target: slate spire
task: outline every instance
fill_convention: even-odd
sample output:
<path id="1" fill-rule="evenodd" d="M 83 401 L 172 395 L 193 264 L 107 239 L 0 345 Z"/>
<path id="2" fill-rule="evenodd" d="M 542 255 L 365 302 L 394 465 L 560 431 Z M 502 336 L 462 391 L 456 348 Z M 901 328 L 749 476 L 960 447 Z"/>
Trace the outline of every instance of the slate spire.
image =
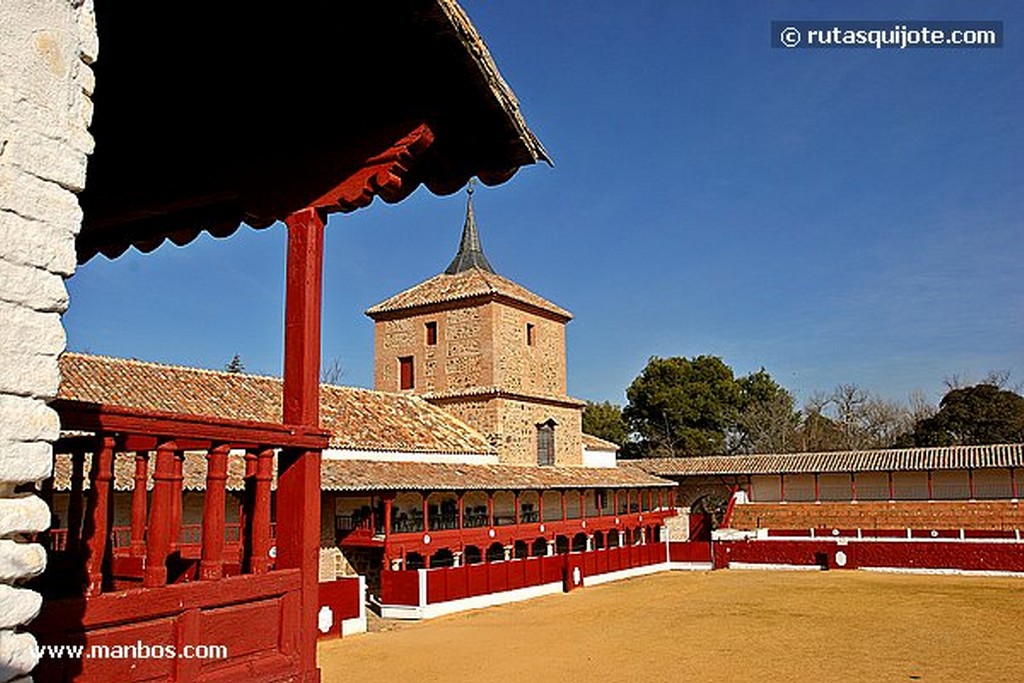
<path id="1" fill-rule="evenodd" d="M 471 180 L 467 190 L 467 203 L 466 216 L 458 251 L 453 260 L 444 272 L 450 275 L 454 275 L 475 267 L 492 273 L 496 273 L 484 255 L 479 236 L 473 208 L 472 197 L 475 182 Z"/>

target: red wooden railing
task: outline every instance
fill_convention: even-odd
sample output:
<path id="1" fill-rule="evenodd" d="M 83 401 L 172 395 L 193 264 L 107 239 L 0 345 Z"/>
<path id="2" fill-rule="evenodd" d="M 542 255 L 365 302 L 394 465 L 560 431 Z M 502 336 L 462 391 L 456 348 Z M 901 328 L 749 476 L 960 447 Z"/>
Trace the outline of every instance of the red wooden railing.
<path id="1" fill-rule="evenodd" d="M 215 663 L 215 678 L 234 671 L 239 679 L 256 675 L 262 680 L 305 680 L 302 603 L 316 604 L 316 589 L 307 597 L 307 579 L 299 568 L 275 568 L 271 551 L 276 533 L 271 517 L 271 484 L 277 452 L 318 452 L 327 445 L 326 433 L 294 426 L 142 412 L 113 407 L 57 401 L 63 429 L 93 432 L 93 436 L 68 437 L 55 444 L 55 452 L 72 454 L 67 528 L 49 532 L 50 564 L 36 586 L 45 594 L 44 611 L 31 627 L 41 643 L 121 646 L 138 641 L 205 645 L 222 642 L 229 645 L 229 661 Z M 194 662 L 145 662 L 139 671 L 130 670 L 131 661 L 87 660 L 48 660 L 34 673 L 38 680 L 203 680 L 207 665 Z M 133 456 L 132 525 L 113 527 L 115 462 Z M 190 458 L 190 472 L 203 471 L 203 523 L 182 524 L 184 463 Z M 228 461 L 244 452 L 242 521 L 230 524 L 225 520 Z M 90 457 L 88 487 L 83 479 L 83 462 Z M 147 497 L 146 484 L 152 466 L 152 497 Z"/>

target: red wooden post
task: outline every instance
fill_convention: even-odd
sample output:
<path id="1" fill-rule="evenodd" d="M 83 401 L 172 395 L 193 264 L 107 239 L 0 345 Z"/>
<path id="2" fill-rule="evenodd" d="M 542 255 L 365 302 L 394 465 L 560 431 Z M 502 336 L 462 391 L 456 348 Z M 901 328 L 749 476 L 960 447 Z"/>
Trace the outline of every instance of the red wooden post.
<path id="1" fill-rule="evenodd" d="M 252 518 L 255 500 L 255 479 L 257 463 L 257 452 L 247 449 L 244 458 L 245 467 L 244 476 L 244 488 L 240 508 L 239 523 L 241 562 L 241 566 L 245 568 L 250 566 L 252 554 Z"/>
<path id="2" fill-rule="evenodd" d="M 80 545 L 83 508 L 84 474 L 84 467 L 85 453 L 79 450 L 71 453 L 72 469 L 70 487 L 67 526 L 68 530 L 67 549 L 71 551 L 78 552 Z"/>
<path id="3" fill-rule="evenodd" d="M 669 489 L 668 495 L 669 501 L 669 507 L 675 509 L 675 487 Z"/>
<path id="4" fill-rule="evenodd" d="M 460 492 L 458 495 L 458 501 L 457 505 L 458 511 L 458 528 L 462 529 L 464 525 L 464 492 Z"/>
<path id="5" fill-rule="evenodd" d="M 515 525 L 519 526 L 521 522 L 520 501 L 520 493 L 517 489 L 514 493 L 514 521 Z"/>
<path id="6" fill-rule="evenodd" d="M 97 595 L 102 592 L 104 568 L 109 561 L 108 549 L 110 524 L 112 517 L 112 488 L 114 457 L 114 437 L 107 436 L 97 439 L 90 476 L 90 487 L 88 503 L 82 537 L 82 545 L 84 552 L 86 579 L 86 587 L 85 592 L 87 596 Z"/>
<path id="7" fill-rule="evenodd" d="M 429 529 L 428 519 L 429 515 L 429 492 L 421 492 L 422 504 L 423 531 L 428 531 Z"/>
<path id="8" fill-rule="evenodd" d="M 976 498 L 975 483 L 973 473 L 973 468 L 968 468 L 969 492 L 969 496 L 971 500 L 977 499 Z"/>
<path id="9" fill-rule="evenodd" d="M 1018 487 L 1016 475 L 1016 468 L 1010 467 L 1011 489 L 1011 494 L 1013 499 L 1018 499 Z"/>
<path id="10" fill-rule="evenodd" d="M 619 514 L 619 493 L 617 489 L 613 491 L 613 514 Z"/>
<path id="11" fill-rule="evenodd" d="M 182 517 L 183 475 L 184 452 L 179 450 L 175 452 L 174 464 L 173 491 L 171 502 L 170 514 L 171 530 L 171 544 L 170 549 L 172 553 L 179 547 L 180 541 Z"/>
<path id="12" fill-rule="evenodd" d="M 584 490 L 580 489 L 578 492 L 579 499 L 580 515 L 582 519 L 586 519 L 585 495 Z"/>
<path id="13" fill-rule="evenodd" d="M 149 453 L 144 451 L 135 452 L 135 461 L 134 484 L 132 499 L 131 540 L 131 555 L 135 557 L 144 557 L 146 550 L 145 534 L 147 513 L 147 490 Z"/>
<path id="14" fill-rule="evenodd" d="M 785 502 L 785 481 L 784 474 L 780 474 L 780 502 Z"/>
<path id="15" fill-rule="evenodd" d="M 219 580 L 223 575 L 227 464 L 230 446 L 225 444 L 217 444 L 207 452 L 207 471 L 202 528 L 202 550 L 199 575 L 201 580 Z"/>
<path id="16" fill-rule="evenodd" d="M 892 471 L 888 471 L 889 501 L 895 501 L 894 488 L 894 477 Z"/>
<path id="17" fill-rule="evenodd" d="M 163 586 L 167 581 L 167 558 L 170 552 L 171 519 L 170 518 L 173 492 L 173 483 L 175 471 L 176 445 L 173 440 L 158 444 L 156 451 L 156 462 L 153 475 L 154 484 L 152 504 L 147 532 L 146 562 L 144 572 L 143 585 L 147 587 Z"/>
<path id="18" fill-rule="evenodd" d="M 567 501 L 566 496 L 564 490 L 560 491 L 561 505 L 561 517 L 562 521 L 567 520 Z"/>
<path id="19" fill-rule="evenodd" d="M 494 507 L 493 492 L 488 490 L 487 497 L 487 525 L 489 528 L 494 526 Z"/>
<path id="20" fill-rule="evenodd" d="M 319 425 L 319 387 L 324 219 L 316 209 L 308 208 L 292 214 L 285 219 L 288 230 L 284 359 L 283 422 L 315 428 Z M 283 449 L 278 458 L 277 519 L 277 567 L 282 568 L 299 568 L 301 578 L 301 598 L 299 662 L 307 681 L 319 680 L 316 664 L 316 634 L 319 605 L 318 576 L 321 496 L 320 483 L 321 454 L 319 450 Z"/>
<path id="21" fill-rule="evenodd" d="M 815 502 L 820 502 L 820 489 L 819 474 L 815 472 L 813 476 L 814 486 L 814 498 Z"/>
<path id="22" fill-rule="evenodd" d="M 386 539 L 391 534 L 392 517 L 392 510 L 394 498 L 394 493 L 386 493 L 384 496 L 384 535 Z"/>
<path id="23" fill-rule="evenodd" d="M 658 489 L 658 507 L 659 511 L 664 509 L 664 489 Z"/>
<path id="24" fill-rule="evenodd" d="M 857 486 L 855 477 L 855 473 L 851 472 L 850 474 L 851 484 L 852 502 L 857 502 L 858 498 L 857 493 Z"/>
<path id="25" fill-rule="evenodd" d="M 927 474 L 927 490 L 928 500 L 930 501 L 934 499 L 933 494 L 933 482 L 932 471 L 928 469 Z"/>
<path id="26" fill-rule="evenodd" d="M 268 572 L 270 561 L 269 553 L 271 545 L 270 530 L 271 519 L 270 510 L 270 490 L 273 471 L 273 461 L 274 451 L 270 448 L 264 448 L 259 451 L 256 465 L 254 502 L 252 516 L 252 553 L 249 566 L 249 572 L 258 574 Z M 282 512 L 279 505 L 278 513 Z M 282 537 L 280 532 L 277 537 Z"/>

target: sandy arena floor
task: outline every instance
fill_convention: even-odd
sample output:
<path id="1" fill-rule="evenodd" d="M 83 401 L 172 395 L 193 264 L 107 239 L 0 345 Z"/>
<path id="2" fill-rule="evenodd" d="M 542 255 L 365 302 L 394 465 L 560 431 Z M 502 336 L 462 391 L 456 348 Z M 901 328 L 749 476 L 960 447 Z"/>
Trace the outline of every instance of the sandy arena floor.
<path id="1" fill-rule="evenodd" d="M 893 575 L 859 572 L 812 572 L 719 571 L 703 573 L 671 572 L 418 623 L 403 623 L 380 632 L 321 643 L 319 652 L 324 681 L 494 682 L 515 681 L 600 682 L 753 681 L 1024 681 L 1024 579 Z"/>

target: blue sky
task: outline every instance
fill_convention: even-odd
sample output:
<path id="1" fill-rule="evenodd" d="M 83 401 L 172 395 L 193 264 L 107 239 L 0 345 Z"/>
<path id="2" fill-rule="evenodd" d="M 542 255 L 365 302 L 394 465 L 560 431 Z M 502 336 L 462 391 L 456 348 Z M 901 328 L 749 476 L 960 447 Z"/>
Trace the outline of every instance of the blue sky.
<path id="1" fill-rule="evenodd" d="M 847 381 L 898 400 L 917 388 L 936 401 L 949 374 L 979 380 L 992 370 L 1011 370 L 1015 381 L 1024 380 L 1024 191 L 1024 9 L 1019 2 L 791 2 L 518 0 L 510 2 L 463 1 L 514 91 L 531 126 L 552 153 L 555 167 L 526 167 L 504 186 L 480 189 L 475 198 L 485 251 L 496 270 L 574 312 L 568 336 L 570 394 L 623 403 L 625 389 L 651 356 L 718 354 L 740 374 L 764 367 L 801 400 Z M 260 231 L 244 229 L 225 241 L 204 236 L 183 250 L 167 243 L 149 256 L 132 251 L 112 262 L 98 256 L 68 281 L 72 306 L 65 318 L 70 349 L 220 369 L 237 352 L 251 372 L 278 375 L 281 371 L 285 233 L 279 225 Z M 364 309 L 442 270 L 455 252 L 464 211 L 464 194 L 439 199 L 422 188 L 400 205 L 375 204 L 354 214 L 333 216 L 327 231 L 323 357 L 341 359 L 346 384 L 372 387 L 373 329 Z M 987 50 L 787 50 L 770 48 L 769 22 L 788 19 L 1002 20 L 1006 46 Z"/>

